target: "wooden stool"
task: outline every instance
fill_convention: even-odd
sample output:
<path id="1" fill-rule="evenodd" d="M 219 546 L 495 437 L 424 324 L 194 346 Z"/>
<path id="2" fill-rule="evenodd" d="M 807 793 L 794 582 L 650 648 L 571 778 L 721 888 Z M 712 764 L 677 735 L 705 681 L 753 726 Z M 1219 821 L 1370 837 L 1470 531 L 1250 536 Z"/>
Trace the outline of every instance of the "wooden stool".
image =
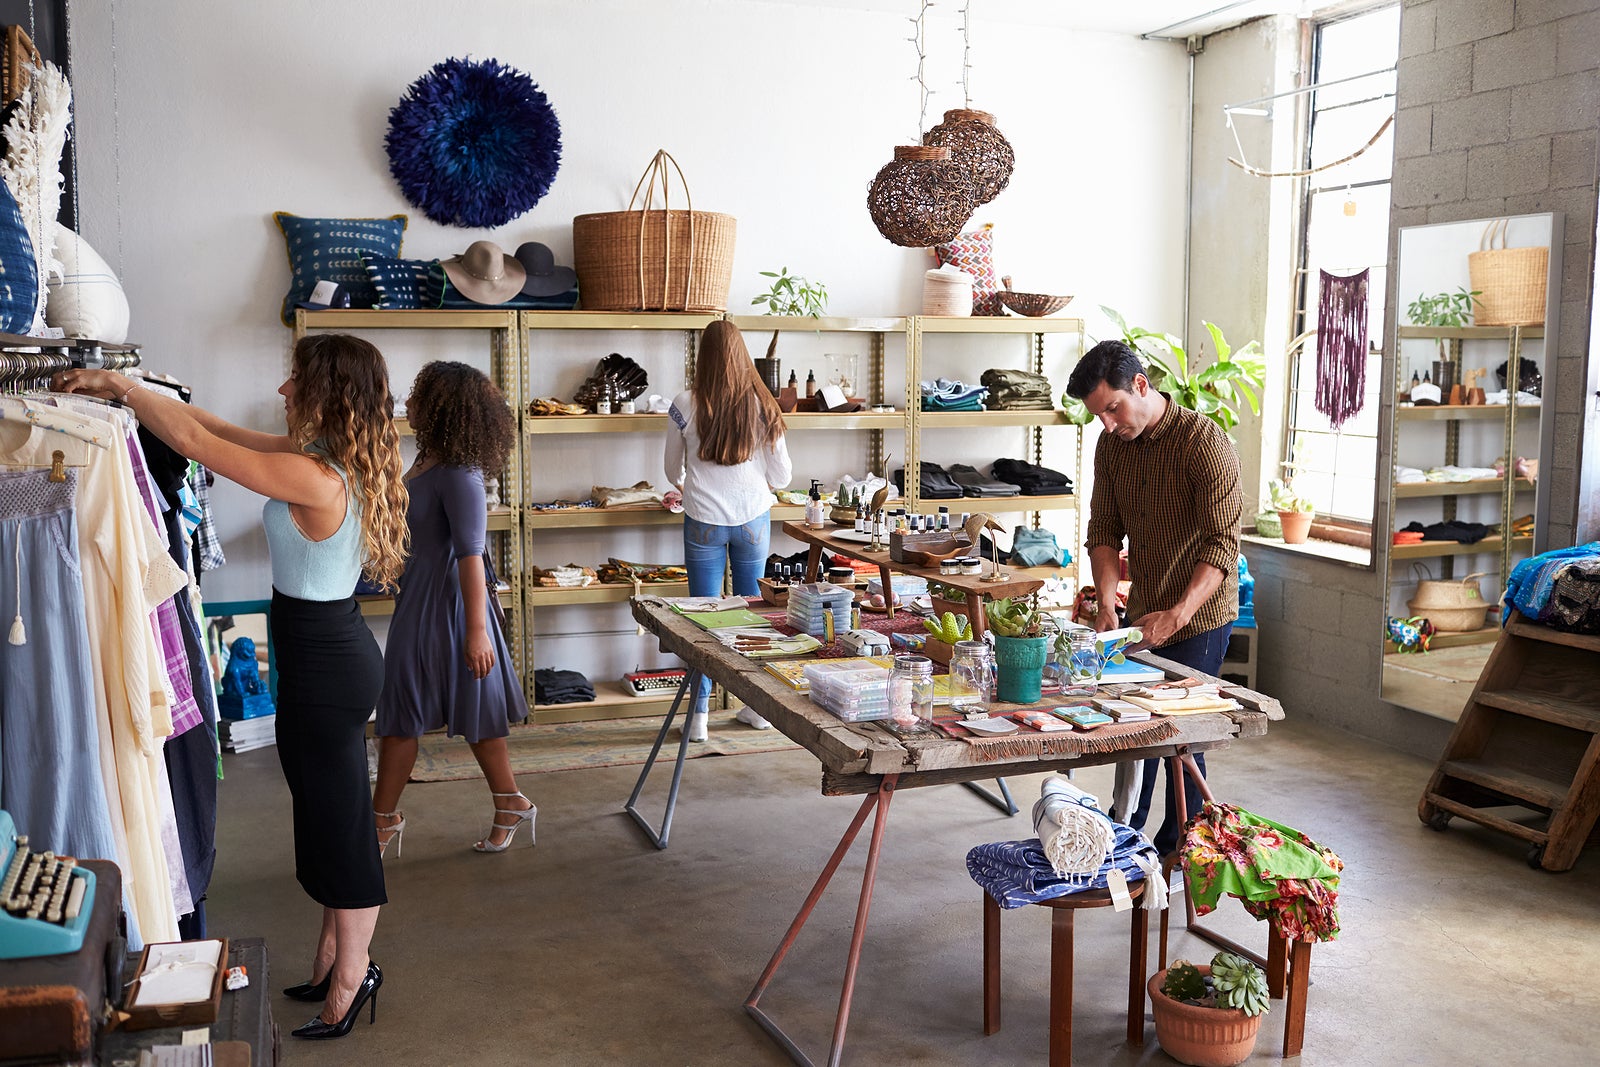
<path id="1" fill-rule="evenodd" d="M 1071 1067 L 1074 950 L 1073 945 L 1075 911 L 1112 906 L 1113 900 L 1108 890 L 1096 889 L 1039 902 L 1037 906 L 1052 908 L 1049 1067 Z M 989 1036 L 999 1031 L 1001 1025 L 1000 1004 L 1000 906 L 986 891 L 984 895 L 984 958 L 983 973 L 984 1033 Z M 1128 1017 L 1128 1042 L 1136 1046 L 1143 1045 L 1148 916 L 1143 907 L 1134 907 L 1131 921 Z M 1129 895 L 1137 902 L 1145 890 L 1143 881 L 1128 883 Z"/>

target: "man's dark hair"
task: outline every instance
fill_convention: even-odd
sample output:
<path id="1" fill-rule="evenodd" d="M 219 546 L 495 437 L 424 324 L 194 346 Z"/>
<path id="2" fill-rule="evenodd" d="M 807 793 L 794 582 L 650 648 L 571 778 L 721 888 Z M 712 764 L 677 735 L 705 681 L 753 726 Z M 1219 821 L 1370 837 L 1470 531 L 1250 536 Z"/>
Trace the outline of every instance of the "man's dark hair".
<path id="1" fill-rule="evenodd" d="M 1135 349 L 1122 340 L 1107 340 L 1097 344 L 1082 357 L 1070 375 L 1066 390 L 1074 399 L 1083 400 L 1103 382 L 1118 391 L 1130 391 L 1134 376 L 1146 373 L 1144 365 Z"/>

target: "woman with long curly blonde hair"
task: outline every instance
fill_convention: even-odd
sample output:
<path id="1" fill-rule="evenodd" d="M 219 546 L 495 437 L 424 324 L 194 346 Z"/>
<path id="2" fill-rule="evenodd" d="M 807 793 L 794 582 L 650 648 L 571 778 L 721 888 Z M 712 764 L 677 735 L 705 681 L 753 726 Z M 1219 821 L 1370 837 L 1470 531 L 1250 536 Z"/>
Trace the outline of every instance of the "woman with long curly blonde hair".
<path id="1" fill-rule="evenodd" d="M 56 388 L 119 400 L 133 411 L 142 425 L 181 454 L 269 499 L 262 513 L 272 564 L 273 593 L 269 634 L 279 669 L 275 743 L 293 802 L 296 875 L 306 892 L 324 908 L 311 981 L 284 991 L 290 998 L 323 1002 L 321 1014 L 293 1032 L 310 1039 L 345 1036 L 366 1001 L 374 1000 L 383 975 L 367 953 L 385 892 L 381 860 L 372 827 L 363 729 L 383 683 L 383 657 L 352 596 L 361 572 L 379 584 L 394 585 L 403 568 L 407 549 L 406 499 L 386 365 L 376 347 L 355 337 L 328 334 L 303 337 L 293 348 L 290 376 L 277 391 L 284 397 L 286 434 L 274 434 L 237 427 L 210 413 L 147 389 L 118 372 L 73 369 L 57 377 Z"/>

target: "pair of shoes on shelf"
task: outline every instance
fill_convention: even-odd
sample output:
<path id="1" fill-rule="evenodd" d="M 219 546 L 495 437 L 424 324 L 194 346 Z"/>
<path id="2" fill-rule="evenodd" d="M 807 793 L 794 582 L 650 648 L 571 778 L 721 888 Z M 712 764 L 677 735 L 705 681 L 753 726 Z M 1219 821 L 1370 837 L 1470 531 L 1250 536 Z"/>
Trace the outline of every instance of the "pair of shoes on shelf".
<path id="1" fill-rule="evenodd" d="M 520 798 L 529 803 L 526 809 L 515 809 L 496 807 L 488 836 L 474 843 L 473 850 L 482 853 L 495 853 L 502 852 L 509 848 L 521 826 L 525 823 L 529 826 L 530 848 L 535 846 L 535 821 L 538 811 L 537 807 L 520 792 L 513 793 L 490 793 L 495 798 Z M 504 835 L 497 844 L 492 839 L 498 834 Z"/>
<path id="2" fill-rule="evenodd" d="M 325 1000 L 331 985 L 331 965 L 329 971 L 320 982 L 305 982 L 283 989 L 283 995 L 289 998 L 301 1001 L 318 1002 Z"/>
<path id="3" fill-rule="evenodd" d="M 406 826 L 404 811 L 378 812 L 374 810 L 375 819 L 394 819 L 398 821 L 387 824 L 375 824 L 381 857 L 385 854 L 387 846 L 392 842 L 396 845 L 397 858 L 400 854 L 403 844 L 401 837 Z"/>
<path id="4" fill-rule="evenodd" d="M 757 730 L 772 729 L 772 724 L 748 706 L 743 706 L 735 715 L 736 720 L 746 724 Z"/>
<path id="5" fill-rule="evenodd" d="M 357 988 L 347 1010 L 337 1023 L 325 1022 L 320 1015 L 292 1031 L 292 1036 L 314 1040 L 341 1038 L 349 1033 L 362 1007 L 371 1002 L 369 1025 L 375 1022 L 377 992 L 383 981 L 382 972 L 376 964 L 370 960 L 365 976 Z"/>

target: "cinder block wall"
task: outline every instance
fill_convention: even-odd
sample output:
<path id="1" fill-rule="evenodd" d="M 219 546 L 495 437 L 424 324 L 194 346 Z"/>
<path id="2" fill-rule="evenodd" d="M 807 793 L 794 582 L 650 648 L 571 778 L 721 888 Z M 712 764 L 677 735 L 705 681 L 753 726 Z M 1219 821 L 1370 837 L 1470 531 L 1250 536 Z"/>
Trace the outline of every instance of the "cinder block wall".
<path id="1" fill-rule="evenodd" d="M 1551 480 L 1549 546 L 1561 547 L 1600 536 L 1597 494 L 1600 440 L 1594 396 L 1600 371 L 1590 360 L 1600 114 L 1600 0 L 1403 0 L 1389 274 L 1397 278 L 1397 231 L 1399 226 L 1558 210 L 1566 215 L 1559 334 L 1554 368 L 1544 367 L 1546 387 L 1558 390 L 1555 441 L 1542 475 Z M 1246 545 L 1256 589 L 1261 635 L 1259 685 L 1293 712 L 1432 758 L 1442 749 L 1450 724 L 1380 700 L 1383 573 Z M 1384 389 L 1379 463 L 1391 463 L 1387 449 L 1393 397 Z M 1392 526 L 1386 502 L 1380 500 L 1374 524 L 1381 538 Z M 1398 298 L 1391 291 L 1384 337 L 1393 339 Z"/>

